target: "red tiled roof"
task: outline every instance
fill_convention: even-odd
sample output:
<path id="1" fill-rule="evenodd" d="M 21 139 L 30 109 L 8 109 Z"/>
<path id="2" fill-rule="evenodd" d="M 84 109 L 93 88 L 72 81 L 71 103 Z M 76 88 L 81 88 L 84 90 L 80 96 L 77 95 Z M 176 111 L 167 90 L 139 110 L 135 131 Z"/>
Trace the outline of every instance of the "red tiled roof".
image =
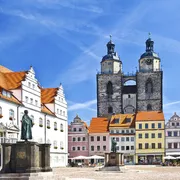
<path id="1" fill-rule="evenodd" d="M 142 112 L 138 112 L 136 116 L 136 121 L 149 121 L 149 120 L 153 121 L 157 121 L 161 120 L 164 121 L 165 119 L 164 120 L 164 116 L 163 112 L 159 111 L 151 111 L 145 112 L 147 111 L 140 111 Z"/>
<path id="2" fill-rule="evenodd" d="M 49 103 L 53 103 L 54 101 L 54 97 L 56 96 L 58 88 L 43 88 L 45 89 L 41 89 L 41 102 L 45 104 Z"/>
<path id="3" fill-rule="evenodd" d="M 5 73 L 9 72 L 13 72 L 13 71 L 1 65 L 0 66 L 0 72 Z"/>
<path id="4" fill-rule="evenodd" d="M 103 133 L 108 132 L 108 118 L 96 117 L 98 118 L 92 118 L 89 128 L 89 133 Z"/>

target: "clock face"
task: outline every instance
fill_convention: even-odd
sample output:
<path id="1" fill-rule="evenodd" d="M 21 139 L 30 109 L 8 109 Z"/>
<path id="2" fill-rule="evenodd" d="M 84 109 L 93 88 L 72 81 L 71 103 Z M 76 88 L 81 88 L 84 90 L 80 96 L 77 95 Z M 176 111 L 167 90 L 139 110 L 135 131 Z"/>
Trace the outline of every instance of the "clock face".
<path id="1" fill-rule="evenodd" d="M 147 65 L 151 65 L 152 63 L 152 59 L 146 59 L 146 63 Z"/>

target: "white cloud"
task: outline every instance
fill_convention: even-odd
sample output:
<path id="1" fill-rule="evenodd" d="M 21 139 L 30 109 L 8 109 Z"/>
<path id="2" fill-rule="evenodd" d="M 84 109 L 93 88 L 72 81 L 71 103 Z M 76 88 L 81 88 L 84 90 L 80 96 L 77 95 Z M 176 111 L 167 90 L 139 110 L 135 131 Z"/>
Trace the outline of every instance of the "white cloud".
<path id="1" fill-rule="evenodd" d="M 68 109 L 69 111 L 73 111 L 81 109 L 92 110 L 92 111 L 96 111 L 97 110 L 90 107 L 98 102 L 96 100 L 95 98 L 94 100 L 92 100 L 82 103 L 74 103 L 74 104 L 69 106 Z"/>

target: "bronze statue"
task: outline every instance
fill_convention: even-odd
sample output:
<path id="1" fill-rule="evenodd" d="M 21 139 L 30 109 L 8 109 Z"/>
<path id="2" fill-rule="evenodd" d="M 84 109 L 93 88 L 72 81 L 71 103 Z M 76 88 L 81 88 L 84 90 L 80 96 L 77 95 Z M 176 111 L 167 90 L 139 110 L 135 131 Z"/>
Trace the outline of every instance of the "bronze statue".
<path id="1" fill-rule="evenodd" d="M 26 110 L 25 109 L 24 114 L 22 118 L 21 134 L 21 139 L 25 140 L 26 142 L 28 139 L 32 139 L 32 133 L 31 128 L 33 127 L 33 123 L 32 120 L 28 115 L 28 111 Z"/>
<path id="2" fill-rule="evenodd" d="M 111 145 L 111 151 L 116 153 L 116 149 L 117 141 L 116 143 L 115 138 L 112 138 Z"/>

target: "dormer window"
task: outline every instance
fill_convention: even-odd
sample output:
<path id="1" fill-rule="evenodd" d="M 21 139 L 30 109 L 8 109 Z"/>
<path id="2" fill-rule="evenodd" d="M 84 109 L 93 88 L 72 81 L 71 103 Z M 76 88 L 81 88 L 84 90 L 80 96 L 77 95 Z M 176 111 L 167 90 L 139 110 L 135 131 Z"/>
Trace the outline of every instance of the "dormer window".
<path id="1" fill-rule="evenodd" d="M 119 124 L 119 119 L 114 119 L 113 122 L 113 124 Z"/>
<path id="2" fill-rule="evenodd" d="M 4 96 L 6 96 L 6 91 L 4 89 L 2 92 L 3 97 Z"/>

